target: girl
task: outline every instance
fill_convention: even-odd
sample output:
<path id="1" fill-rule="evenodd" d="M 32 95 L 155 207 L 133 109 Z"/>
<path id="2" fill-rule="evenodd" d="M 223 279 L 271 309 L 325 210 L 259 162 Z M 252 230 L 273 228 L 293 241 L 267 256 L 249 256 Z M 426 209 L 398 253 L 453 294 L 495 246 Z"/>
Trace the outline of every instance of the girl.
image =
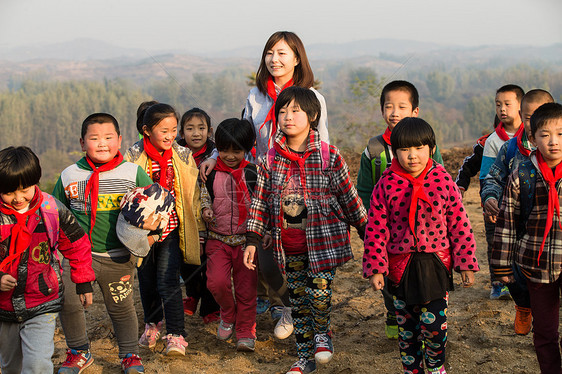
<path id="1" fill-rule="evenodd" d="M 142 166 L 152 179 L 170 191 L 176 200 L 176 208 L 172 212 L 167 226 L 163 231 L 158 242 L 154 244 L 152 250 L 138 270 L 140 295 L 144 311 L 145 330 L 139 341 L 139 345 L 150 348 L 154 347 L 162 329 L 162 318 L 166 317 L 166 327 L 167 355 L 184 355 L 186 346 L 181 291 L 179 280 L 180 266 L 182 262 L 200 265 L 200 247 L 198 242 L 199 232 L 206 230 L 200 216 L 201 194 L 197 181 L 198 171 L 190 150 L 180 146 L 174 141 L 177 133 L 178 116 L 175 110 L 168 104 L 158 103 L 140 111 L 139 116 L 142 116 L 142 130 L 143 140 L 139 141 L 128 150 L 125 156 L 127 160 Z"/>
<path id="2" fill-rule="evenodd" d="M 295 329 L 298 359 L 287 374 L 310 373 L 316 369 L 316 362 L 323 363 L 330 361 L 333 351 L 330 322 L 331 296 L 331 284 L 334 278 L 336 268 L 352 258 L 348 229 L 351 224 L 363 232 L 366 221 L 366 212 L 349 177 L 348 168 L 337 148 L 321 141 L 316 130 L 321 116 L 321 105 L 314 92 L 306 88 L 290 87 L 283 91 L 276 102 L 275 115 L 279 120 L 280 130 L 275 139 L 274 149 L 269 150 L 259 169 L 256 192 L 252 201 L 247 229 L 247 245 L 244 256 L 245 265 L 251 269 L 256 269 L 253 261 L 257 245 L 268 227 L 272 228 L 274 256 L 280 269 L 286 274 Z"/>
<path id="3" fill-rule="evenodd" d="M 444 168 L 430 159 L 435 148 L 435 135 L 430 125 L 422 119 L 409 117 L 400 121 L 391 133 L 392 152 L 395 156 L 389 169 L 384 172 L 372 195 L 365 239 L 365 250 L 363 258 L 363 276 L 369 279 L 374 290 L 381 290 L 384 286 L 384 276 L 388 277 L 400 330 L 399 341 L 402 362 L 405 373 L 424 373 L 424 363 L 430 373 L 446 373 L 444 366 L 447 330 L 446 317 L 449 290 L 452 290 L 451 268 L 460 272 L 465 287 L 471 286 L 474 280 L 473 272 L 479 270 L 475 254 L 475 243 L 468 217 L 462 203 L 458 188 Z"/>

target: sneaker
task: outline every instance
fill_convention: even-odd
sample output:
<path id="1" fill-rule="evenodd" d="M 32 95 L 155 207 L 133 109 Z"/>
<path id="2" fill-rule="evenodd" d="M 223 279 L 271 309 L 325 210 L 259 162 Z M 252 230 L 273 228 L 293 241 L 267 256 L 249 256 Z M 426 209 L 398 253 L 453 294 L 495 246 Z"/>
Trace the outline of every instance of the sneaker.
<path id="1" fill-rule="evenodd" d="M 204 324 L 208 324 L 219 321 L 220 319 L 220 313 L 219 311 L 215 311 L 217 312 L 210 313 L 203 317 L 203 320 Z"/>
<path id="2" fill-rule="evenodd" d="M 246 352 L 254 352 L 255 350 L 255 339 L 249 338 L 239 338 L 236 347 L 237 351 Z"/>
<path id="3" fill-rule="evenodd" d="M 288 338 L 292 334 L 294 329 L 292 315 L 292 309 L 289 307 L 284 307 L 282 311 L 282 316 L 278 321 L 274 329 L 274 336 L 278 339 L 282 340 Z"/>
<path id="4" fill-rule="evenodd" d="M 160 337 L 163 327 L 162 328 L 163 323 L 161 320 L 158 324 L 150 323 L 145 324 L 145 330 L 140 339 L 139 340 L 139 345 L 142 347 L 151 349 L 155 347 L 158 338 Z"/>
<path id="5" fill-rule="evenodd" d="M 92 364 L 94 360 L 89 350 L 81 350 L 67 349 L 67 356 L 65 361 L 62 365 L 58 372 L 60 374 L 78 374 L 80 373 Z"/>
<path id="6" fill-rule="evenodd" d="M 398 325 L 394 324 L 394 325 L 385 324 L 385 333 L 388 339 L 398 339 L 399 332 Z"/>
<path id="7" fill-rule="evenodd" d="M 145 372 L 144 367 L 139 356 L 133 353 L 129 353 L 122 359 L 121 364 L 122 371 L 126 374 L 136 374 Z"/>
<path id="8" fill-rule="evenodd" d="M 428 368 L 428 373 L 433 374 L 447 374 L 446 369 L 445 371 L 444 365 L 442 365 L 436 368 Z"/>
<path id="9" fill-rule="evenodd" d="M 515 333 L 519 335 L 527 335 L 531 331 L 532 321 L 532 316 L 530 308 L 520 307 L 516 305 L 515 307 L 516 311 L 516 314 L 514 326 Z"/>
<path id="10" fill-rule="evenodd" d="M 316 334 L 314 338 L 315 353 L 314 357 L 317 363 L 325 364 L 329 362 L 332 358 L 334 349 L 331 338 L 326 332 L 322 334 Z"/>
<path id="11" fill-rule="evenodd" d="M 272 320 L 276 322 L 277 321 L 282 317 L 284 307 L 282 306 L 273 306 L 270 308 L 270 312 Z"/>
<path id="12" fill-rule="evenodd" d="M 263 299 L 259 297 L 257 297 L 256 302 L 257 300 L 257 304 L 256 311 L 258 315 L 261 314 L 265 313 L 269 308 L 270 306 L 270 301 L 266 299 Z"/>
<path id="13" fill-rule="evenodd" d="M 316 362 L 313 360 L 309 360 L 302 358 L 296 362 L 294 363 L 286 374 L 307 374 L 312 373 L 316 371 Z"/>
<path id="14" fill-rule="evenodd" d="M 185 349 L 188 345 L 183 336 L 182 335 L 168 334 L 162 339 L 167 341 L 166 356 L 185 356 Z"/>
<path id="15" fill-rule="evenodd" d="M 220 340 L 226 341 L 227 340 L 232 336 L 234 324 L 224 322 L 221 318 L 219 325 L 217 329 L 217 338 Z"/>
<path id="16" fill-rule="evenodd" d="M 499 282 L 493 282 L 492 284 L 492 288 L 490 292 L 490 299 L 493 300 L 507 300 L 511 299 L 511 296 L 508 287 L 503 284 Z"/>
<path id="17" fill-rule="evenodd" d="M 183 304 L 184 314 L 190 316 L 191 316 L 196 312 L 199 299 L 197 298 L 191 297 L 187 297 L 183 299 Z"/>

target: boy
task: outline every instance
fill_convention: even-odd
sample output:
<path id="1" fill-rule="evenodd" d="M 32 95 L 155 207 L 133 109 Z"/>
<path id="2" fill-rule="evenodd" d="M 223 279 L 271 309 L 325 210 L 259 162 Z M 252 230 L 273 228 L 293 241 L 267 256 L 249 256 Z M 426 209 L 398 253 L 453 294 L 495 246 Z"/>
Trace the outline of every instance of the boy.
<path id="1" fill-rule="evenodd" d="M 513 263 L 518 265 L 526 279 L 529 290 L 534 332 L 533 339 L 541 373 L 560 373 L 562 369 L 559 342 L 559 313 L 562 260 L 562 245 L 560 239 L 562 235 L 559 201 L 562 196 L 562 111 L 562 105 L 555 103 L 547 103 L 538 108 L 531 117 L 531 139 L 538 149 L 530 155 L 530 159 L 521 163 L 511 174 L 507 183 L 496 225 L 491 262 L 495 274 L 505 283 L 513 281 Z"/>
<path id="2" fill-rule="evenodd" d="M 484 148 L 479 180 L 482 184 L 488 174 L 491 166 L 494 162 L 502 145 L 511 138 L 515 137 L 521 134 L 524 130 L 519 111 L 524 93 L 522 88 L 513 84 L 509 84 L 501 87 L 497 90 L 495 99 L 496 113 L 501 122 L 487 139 Z M 487 251 L 489 263 L 494 231 L 494 226 L 496 219 L 496 215 L 490 215 L 490 206 L 494 202 L 487 202 L 484 198 L 481 190 L 482 203 L 484 210 L 484 217 L 486 237 L 488 245 Z M 492 286 L 490 293 L 490 299 L 494 300 L 499 299 L 510 299 L 510 294 L 507 286 L 498 281 L 494 280 L 493 274 L 490 270 L 490 279 Z"/>
<path id="3" fill-rule="evenodd" d="M 119 151 L 121 144 L 121 137 L 117 120 L 108 113 L 94 113 L 86 118 L 82 125 L 80 144 L 86 155 L 76 163 L 66 168 L 62 173 L 54 188 L 53 195 L 60 199 L 74 214 L 81 225 L 89 234 L 92 245 L 93 268 L 95 272 L 97 282 L 102 292 L 107 310 L 112 322 L 119 348 L 122 369 L 126 373 L 144 373 L 137 342 L 138 321 L 133 301 L 133 284 L 136 260 L 117 238 L 116 229 L 120 201 L 125 193 L 136 187 L 143 187 L 153 183 L 141 167 L 125 161 Z M 79 373 L 94 361 L 89 349 L 84 314 L 73 294 L 73 288 L 70 284 L 65 293 L 64 306 L 60 316 L 68 347 L 66 359 L 58 373 Z M 65 259 L 63 267 L 67 268 L 68 263 Z M 64 283 L 68 284 L 65 276 Z M 63 276 L 69 273 L 65 271 Z"/>
<path id="4" fill-rule="evenodd" d="M 42 175 L 38 157 L 28 147 L 8 147 L 0 152 L 0 258 L 0 370 L 4 373 L 53 373 L 53 365 L 51 359 L 54 349 L 53 340 L 57 314 L 62 307 L 63 287 L 56 249 L 66 256 L 71 265 L 68 287 L 72 278 L 80 309 L 92 304 L 92 288 L 90 282 L 95 279 L 91 264 L 90 244 L 86 235 L 69 210 L 52 196 L 40 191 L 37 185 Z"/>
<path id="5" fill-rule="evenodd" d="M 498 203 L 501 199 L 504 187 L 510 174 L 520 163 L 529 160 L 530 152 L 535 149 L 530 142 L 531 131 L 530 118 L 536 109 L 546 103 L 554 102 L 553 98 L 546 90 L 535 89 L 526 93 L 521 100 L 520 116 L 523 120 L 524 130 L 517 136 L 504 143 L 500 150 L 496 159 L 484 181 L 481 193 L 482 198 L 485 203 L 484 208 L 485 214 L 496 216 L 499 212 Z M 507 285 L 516 305 L 515 332 L 524 335 L 529 334 L 531 327 L 531 314 L 529 296 L 525 282 L 519 271 L 515 267 L 516 282 Z"/>
<path id="6" fill-rule="evenodd" d="M 371 195 L 375 186 L 385 169 L 390 166 L 393 155 L 391 148 L 390 135 L 393 129 L 400 120 L 407 117 L 417 117 L 419 112 L 419 94 L 414 85 L 409 82 L 401 80 L 389 82 L 382 90 L 380 100 L 382 115 L 388 127 L 384 133 L 370 139 L 368 144 L 361 156 L 357 185 L 357 190 L 366 210 L 369 211 Z M 390 339 L 398 339 L 398 327 L 392 297 L 385 288 L 383 293 L 387 315 L 385 330 L 386 336 Z M 444 164 L 437 145 L 432 157 L 434 161 Z"/>

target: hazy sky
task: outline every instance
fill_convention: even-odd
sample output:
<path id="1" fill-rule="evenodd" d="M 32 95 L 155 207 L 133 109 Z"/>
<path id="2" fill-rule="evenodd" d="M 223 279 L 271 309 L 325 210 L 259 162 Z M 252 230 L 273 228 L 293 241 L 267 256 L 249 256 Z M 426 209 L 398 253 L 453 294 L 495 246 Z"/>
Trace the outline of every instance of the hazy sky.
<path id="1" fill-rule="evenodd" d="M 61 42 L 83 37 L 97 39 L 125 47 L 143 48 L 148 50 L 177 49 L 202 52 L 224 50 L 244 46 L 263 45 L 273 31 L 287 30 L 296 32 L 306 44 L 319 43 L 340 43 L 356 40 L 383 38 L 405 39 L 470 46 L 489 44 L 497 45 L 514 44 L 546 45 L 562 42 L 562 0 L 372 0 L 288 0 L 276 2 L 257 0 L 199 0 L 0 0 L 0 48 L 13 47 L 27 44 Z"/>

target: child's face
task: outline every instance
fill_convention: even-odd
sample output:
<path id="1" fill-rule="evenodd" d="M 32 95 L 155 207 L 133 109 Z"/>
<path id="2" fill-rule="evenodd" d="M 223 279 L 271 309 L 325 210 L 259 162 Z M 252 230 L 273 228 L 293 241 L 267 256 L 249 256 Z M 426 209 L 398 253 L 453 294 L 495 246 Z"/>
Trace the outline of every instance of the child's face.
<path id="1" fill-rule="evenodd" d="M 118 135 L 113 123 L 95 123 L 89 125 L 86 133 L 83 139 L 80 139 L 81 148 L 94 163 L 106 163 L 112 160 L 117 154 L 121 146 L 122 137 Z"/>
<path id="2" fill-rule="evenodd" d="M 310 124 L 307 113 L 301 109 L 299 105 L 293 100 L 280 109 L 278 115 L 278 121 L 281 131 L 285 134 L 287 138 L 298 139 L 306 139 L 310 130 Z"/>
<path id="3" fill-rule="evenodd" d="M 401 148 L 396 150 L 396 156 L 402 168 L 408 172 L 411 176 L 415 178 L 419 176 L 425 168 L 430 157 L 430 150 L 428 145 L 424 145 L 422 146 L 418 146 L 406 148 Z"/>
<path id="4" fill-rule="evenodd" d="M 280 83 L 284 84 L 293 77 L 294 69 L 298 64 L 299 62 L 294 52 L 286 42 L 285 40 L 280 40 L 271 49 L 266 52 L 265 61 L 264 61 L 268 71 L 276 83 Z"/>
<path id="5" fill-rule="evenodd" d="M 238 149 L 233 149 L 232 147 L 227 150 L 219 150 L 219 156 L 224 163 L 229 167 L 234 169 L 237 168 L 244 159 L 245 155 L 245 151 Z"/>
<path id="6" fill-rule="evenodd" d="M 383 108 L 381 108 L 383 117 L 391 132 L 398 122 L 404 118 L 409 117 L 418 117 L 419 108 L 413 108 L 410 100 L 411 96 L 409 92 L 401 90 L 396 90 L 390 91 L 385 95 L 385 100 Z"/>
<path id="7" fill-rule="evenodd" d="M 177 134 L 177 121 L 174 116 L 170 116 L 163 119 L 155 126 L 150 130 L 145 127 L 144 130 L 145 136 L 148 136 L 151 143 L 156 149 L 159 152 L 163 152 L 170 149 L 172 146 Z"/>
<path id="8" fill-rule="evenodd" d="M 14 210 L 19 211 L 24 209 L 28 207 L 35 194 L 35 185 L 24 188 L 19 188 L 15 191 L 4 194 L 0 194 L 0 196 L 3 202 L 11 206 Z"/>
<path id="9" fill-rule="evenodd" d="M 543 102 L 532 102 L 524 101 L 521 106 L 520 116 L 523 122 L 527 137 L 529 140 L 531 137 L 531 132 L 530 119 L 532 115 L 538 107 L 545 103 Z"/>
<path id="10" fill-rule="evenodd" d="M 562 118 L 557 118 L 559 119 L 549 121 L 542 127 L 536 131 L 535 136 L 531 138 L 531 139 L 543 157 L 547 165 L 551 168 L 562 162 Z"/>
<path id="11" fill-rule="evenodd" d="M 187 146 L 194 152 L 196 152 L 203 148 L 211 134 L 208 130 L 208 125 L 204 119 L 197 116 L 192 116 L 184 125 L 183 134 L 180 134 L 186 142 Z"/>
<path id="12" fill-rule="evenodd" d="M 509 91 L 507 92 L 501 92 L 496 95 L 495 104 L 496 102 L 496 113 L 498 117 L 504 125 L 513 126 L 517 126 L 521 123 L 521 119 L 519 113 L 520 104 L 515 93 Z"/>

